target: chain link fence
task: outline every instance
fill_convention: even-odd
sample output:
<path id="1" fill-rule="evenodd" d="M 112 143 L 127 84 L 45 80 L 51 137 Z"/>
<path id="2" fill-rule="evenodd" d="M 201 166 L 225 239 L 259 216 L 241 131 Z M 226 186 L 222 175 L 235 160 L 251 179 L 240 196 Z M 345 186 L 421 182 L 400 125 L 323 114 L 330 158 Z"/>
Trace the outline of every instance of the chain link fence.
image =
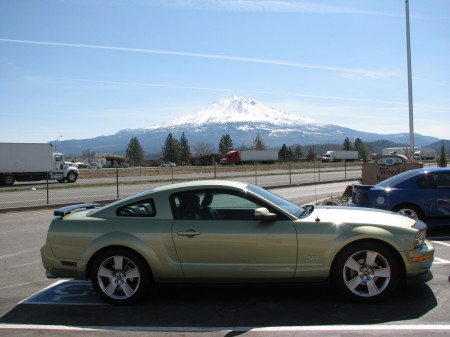
<path id="1" fill-rule="evenodd" d="M 161 168 L 147 167 L 139 167 L 100 169 L 80 169 L 80 174 L 76 183 L 59 183 L 55 181 L 26 182 L 18 183 L 10 187 L 0 186 L 0 210 L 10 210 L 15 208 L 47 205 L 54 206 L 68 204 L 100 202 L 108 202 L 135 194 L 162 185 L 191 180 L 212 179 L 239 180 L 267 188 L 273 187 L 303 185 L 317 183 L 347 180 L 358 180 L 361 176 L 361 163 L 343 163 L 339 164 L 321 163 L 288 163 L 275 165 L 215 166 L 188 167 L 182 166 Z"/>

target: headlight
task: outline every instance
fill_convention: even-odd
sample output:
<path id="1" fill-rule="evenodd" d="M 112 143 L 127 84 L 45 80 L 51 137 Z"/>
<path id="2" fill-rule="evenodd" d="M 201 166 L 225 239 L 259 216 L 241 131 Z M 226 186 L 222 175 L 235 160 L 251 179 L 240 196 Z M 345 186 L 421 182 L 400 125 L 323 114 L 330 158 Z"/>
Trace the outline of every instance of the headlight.
<path id="1" fill-rule="evenodd" d="M 424 242 L 426 238 L 426 228 L 425 230 L 419 231 L 416 235 L 414 243 L 414 249 L 417 249 L 423 246 Z"/>
<path id="2" fill-rule="evenodd" d="M 425 223 L 423 221 L 417 220 L 415 224 L 412 227 L 418 230 L 418 232 L 415 237 L 414 242 L 414 249 L 416 249 L 422 247 L 426 238 L 426 233 L 427 227 Z"/>

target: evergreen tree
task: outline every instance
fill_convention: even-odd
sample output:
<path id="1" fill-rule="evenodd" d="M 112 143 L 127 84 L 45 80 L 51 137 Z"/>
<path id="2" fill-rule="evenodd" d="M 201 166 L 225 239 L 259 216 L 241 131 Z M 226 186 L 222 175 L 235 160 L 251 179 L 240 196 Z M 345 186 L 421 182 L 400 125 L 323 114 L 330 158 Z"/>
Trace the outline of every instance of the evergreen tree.
<path id="1" fill-rule="evenodd" d="M 278 156 L 280 161 L 284 161 L 288 160 L 288 150 L 286 145 L 284 144 L 283 144 L 279 152 L 279 156 Z"/>
<path id="2" fill-rule="evenodd" d="M 220 139 L 218 152 L 223 155 L 233 149 L 233 143 L 231 138 L 228 133 L 227 135 L 222 135 L 221 139 Z"/>
<path id="3" fill-rule="evenodd" d="M 315 159 L 315 154 L 314 149 L 311 145 L 308 150 L 308 153 L 306 157 L 307 161 L 314 161 Z"/>
<path id="4" fill-rule="evenodd" d="M 295 150 L 295 156 L 297 160 L 301 159 L 304 155 L 302 149 L 303 148 L 299 145 L 296 145 Z"/>
<path id="5" fill-rule="evenodd" d="M 358 151 L 358 155 L 359 159 L 361 159 L 365 162 L 367 162 L 368 158 L 367 157 L 367 150 L 366 150 L 364 142 L 359 138 L 356 138 L 355 142 L 354 143 L 354 149 Z"/>
<path id="6" fill-rule="evenodd" d="M 442 145 L 440 150 L 440 154 L 438 166 L 441 167 L 447 167 L 447 163 L 446 154 L 445 150 L 444 141 L 442 141 Z"/>
<path id="7" fill-rule="evenodd" d="M 191 157 L 191 153 L 187 138 L 185 136 L 184 132 L 183 132 L 179 142 L 180 158 L 181 162 L 188 164 Z"/>
<path id="8" fill-rule="evenodd" d="M 347 151 L 352 150 L 352 145 L 349 138 L 347 137 L 346 136 L 343 146 L 343 150 Z"/>
<path id="9" fill-rule="evenodd" d="M 179 159 L 179 142 L 176 140 L 170 132 L 169 134 L 166 138 L 161 153 L 164 161 L 168 161 L 173 162 L 178 164 L 179 162 L 178 157 Z"/>
<path id="10" fill-rule="evenodd" d="M 126 152 L 126 157 L 127 157 L 130 164 L 130 165 L 134 166 L 138 166 L 143 164 L 144 156 L 144 152 L 142 147 L 139 141 L 136 137 L 132 137 L 127 147 Z"/>
<path id="11" fill-rule="evenodd" d="M 258 133 L 254 140 L 253 144 L 254 146 L 254 150 L 265 150 L 266 148 L 264 142 L 263 142 L 261 137 L 260 137 L 259 133 Z"/>

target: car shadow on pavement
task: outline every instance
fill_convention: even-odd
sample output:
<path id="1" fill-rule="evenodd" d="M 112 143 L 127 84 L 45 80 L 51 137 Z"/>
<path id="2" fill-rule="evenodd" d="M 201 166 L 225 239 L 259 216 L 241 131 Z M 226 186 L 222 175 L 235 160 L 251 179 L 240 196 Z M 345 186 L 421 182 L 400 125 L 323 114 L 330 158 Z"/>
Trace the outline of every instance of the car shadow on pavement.
<path id="1" fill-rule="evenodd" d="M 98 301 L 94 293 L 88 292 L 93 297 L 91 303 L 63 304 L 37 304 L 37 302 L 21 303 L 1 318 L 0 323 L 77 326 L 88 327 L 132 327 L 137 330 L 141 327 L 161 327 L 178 329 L 183 327 L 196 328 L 204 328 L 247 327 L 254 328 L 280 326 L 351 325 L 373 324 L 413 320 L 420 318 L 437 306 L 437 301 L 430 287 L 425 283 L 411 285 L 381 302 L 366 304 L 351 301 L 336 295 L 332 287 L 321 285 L 306 285 L 210 286 L 158 286 L 140 303 L 130 306 L 113 306 Z M 91 287 L 88 282 L 85 287 Z"/>

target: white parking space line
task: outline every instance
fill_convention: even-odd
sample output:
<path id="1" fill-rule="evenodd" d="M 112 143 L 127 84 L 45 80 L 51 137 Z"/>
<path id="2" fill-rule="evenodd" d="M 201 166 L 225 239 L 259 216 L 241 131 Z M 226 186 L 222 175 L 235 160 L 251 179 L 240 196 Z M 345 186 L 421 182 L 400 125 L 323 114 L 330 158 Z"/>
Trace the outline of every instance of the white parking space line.
<path id="1" fill-rule="evenodd" d="M 0 323 L 0 329 L 23 330 L 46 330 L 77 331 L 88 331 L 92 330 L 99 331 L 124 331 L 169 332 L 178 332 L 182 333 L 191 332 L 230 332 L 234 331 L 257 332 L 266 332 L 271 333 L 278 332 L 299 331 L 297 332 L 308 331 L 372 331 L 450 331 L 450 325 L 444 325 L 442 324 L 434 325 L 347 325 L 313 326 L 297 326 L 275 327 L 265 327 L 261 328 L 251 327 L 235 327 L 231 328 L 227 327 L 135 327 L 129 326 L 93 327 L 78 327 L 72 326 L 50 325 L 14 324 Z"/>
<path id="2" fill-rule="evenodd" d="M 432 243 L 435 244 L 443 245 L 449 247 L 450 247 L 450 243 L 443 242 L 441 241 L 437 241 L 433 240 Z"/>
<path id="3" fill-rule="evenodd" d="M 450 264 L 450 261 L 443 259 L 435 257 L 434 258 L 433 264 Z"/>

